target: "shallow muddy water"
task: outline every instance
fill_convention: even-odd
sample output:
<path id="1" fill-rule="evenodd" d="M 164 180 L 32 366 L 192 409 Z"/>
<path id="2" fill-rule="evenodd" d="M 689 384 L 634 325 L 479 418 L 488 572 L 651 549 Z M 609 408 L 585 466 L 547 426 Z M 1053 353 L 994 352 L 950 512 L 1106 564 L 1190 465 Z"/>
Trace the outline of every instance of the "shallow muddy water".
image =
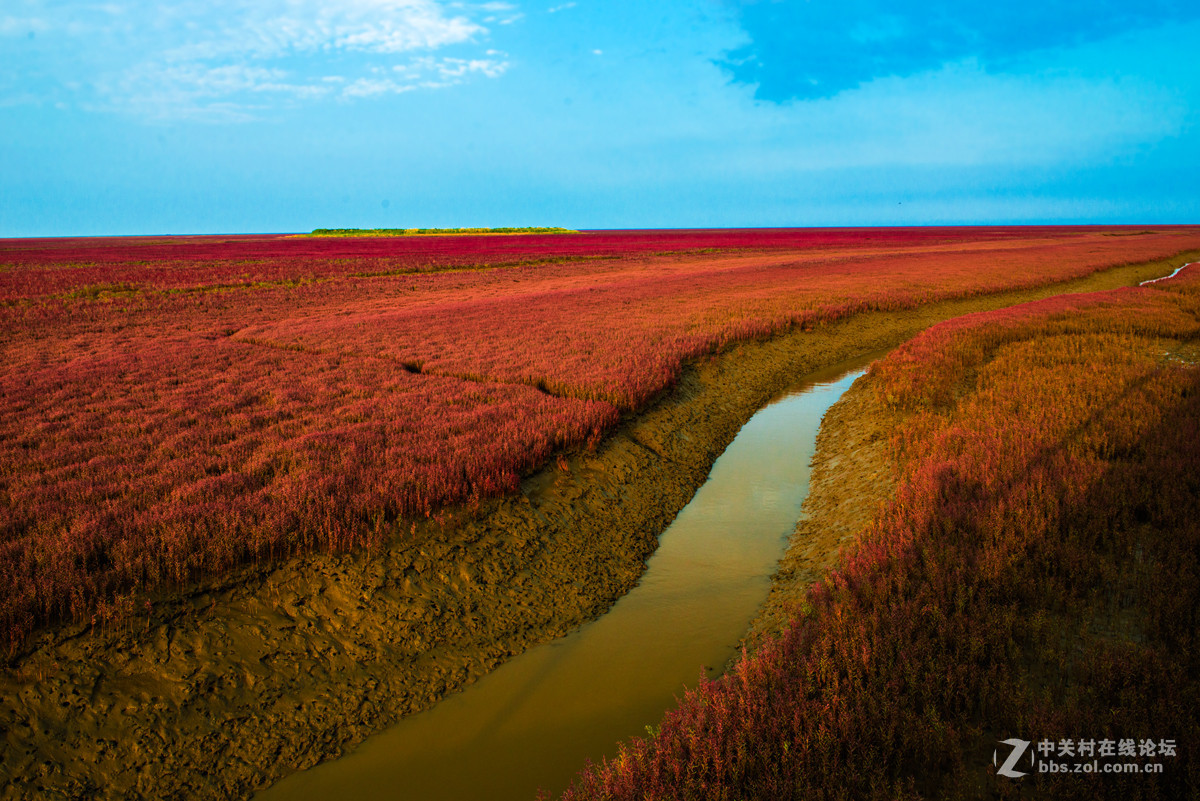
<path id="1" fill-rule="evenodd" d="M 1161 277 L 1140 281 L 1139 286 L 1144 286 L 1173 278 L 1186 268 L 1198 263 L 1199 262 L 1190 262 L 1177 268 L 1169 274 Z"/>
<path id="2" fill-rule="evenodd" d="M 720 673 L 768 592 L 772 574 L 786 547 L 808 490 L 809 468 L 822 415 L 864 370 L 866 359 L 821 374 L 757 412 L 714 464 L 707 481 L 664 532 L 639 584 L 601 617 L 565 637 L 519 655 L 473 685 L 369 739 L 346 756 L 293 775 L 256 796 L 257 801 L 303 801 L 334 798 L 406 800 L 533 799 L 539 790 L 560 793 L 587 761 L 615 755 L 617 741 L 644 733 L 704 671 L 711 677 Z"/>

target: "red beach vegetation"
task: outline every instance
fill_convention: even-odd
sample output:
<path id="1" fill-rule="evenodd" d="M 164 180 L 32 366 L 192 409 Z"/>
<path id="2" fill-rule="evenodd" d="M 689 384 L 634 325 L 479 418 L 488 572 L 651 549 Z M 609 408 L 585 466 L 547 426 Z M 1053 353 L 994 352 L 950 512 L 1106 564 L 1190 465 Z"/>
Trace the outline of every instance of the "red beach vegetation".
<path id="1" fill-rule="evenodd" d="M 1195 626 L 1200 607 L 1200 295 L 1200 264 L 1167 281 L 1130 289 L 1056 298 L 943 322 L 873 366 L 868 379 L 882 431 L 893 424 L 891 450 L 900 488 L 832 573 L 812 588 L 786 634 L 739 664 L 735 672 L 689 693 L 652 736 L 628 743 L 614 760 L 584 773 L 566 799 L 1005 798 L 1192 798 L 1199 787 L 1200 656 Z M 1043 771 L 1022 756 L 1019 779 L 996 775 L 1010 738 L 1024 740 L 1041 761 L 1116 764 L 1124 773 Z"/>
<path id="2" fill-rule="evenodd" d="M 562 235 L 336 238 L 266 236 L 0 241 L 0 340 L 5 366 L 0 382 L 0 638 L 11 654 L 36 627 L 56 620 L 101 621 L 121 615 L 163 590 L 255 561 L 377 544 L 397 531 L 398 521 L 517 489 L 520 477 L 558 453 L 595 442 L 627 411 L 640 409 L 673 384 L 688 359 L 718 351 L 730 342 L 885 309 L 1061 281 L 1120 264 L 1158 259 L 1200 246 L 1195 228 L 1154 229 L 1036 228 L 611 232 Z"/>

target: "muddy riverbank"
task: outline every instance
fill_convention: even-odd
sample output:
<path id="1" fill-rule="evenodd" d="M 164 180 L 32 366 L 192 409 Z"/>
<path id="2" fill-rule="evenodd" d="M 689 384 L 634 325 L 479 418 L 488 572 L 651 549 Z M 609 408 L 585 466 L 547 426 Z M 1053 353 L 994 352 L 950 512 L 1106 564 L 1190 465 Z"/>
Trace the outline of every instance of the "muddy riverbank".
<path id="1" fill-rule="evenodd" d="M 408 716 L 354 749 L 349 755 L 292 775 L 255 796 L 255 801 L 322 801 L 339 795 L 359 801 L 530 801 L 542 792 L 553 796 L 565 790 L 586 762 L 615 757 L 618 744 L 656 725 L 687 689 L 695 687 L 702 671 L 715 676 L 736 653 L 735 646 L 768 592 L 771 576 L 787 544 L 809 486 L 809 469 L 822 416 L 866 366 L 857 360 L 800 385 L 756 412 L 718 458 L 703 484 L 662 534 L 637 584 L 601 616 L 553 642 L 531 648 L 424 713 Z"/>
<path id="2" fill-rule="evenodd" d="M 826 412 L 819 432 L 809 480 L 809 493 L 785 554 L 780 560 L 767 599 L 751 624 L 742 642 L 747 653 L 754 653 L 766 637 L 781 635 L 791 618 L 803 608 L 806 591 L 834 565 L 843 548 L 853 543 L 874 518 L 877 511 L 892 495 L 897 479 L 889 454 L 887 434 L 895 415 L 880 404 L 869 384 L 860 379 Z"/>
<path id="3" fill-rule="evenodd" d="M 1193 254 L 1167 262 L 1123 268 L 1041 290 L 865 315 L 835 325 L 739 346 L 689 367 L 676 388 L 648 411 L 623 425 L 590 453 L 575 454 L 527 479 L 519 496 L 455 512 L 398 533 L 395 544 L 381 552 L 317 556 L 269 569 L 246 569 L 224 580 L 160 602 L 117 632 L 68 627 L 45 633 L 0 678 L 0 798 L 241 798 L 293 771 L 335 755 L 400 717 L 424 708 L 528 647 L 560 636 L 601 613 L 636 583 L 660 533 L 705 479 L 713 462 L 749 417 L 776 393 L 819 368 L 897 344 L 941 319 L 1067 291 L 1085 291 L 1135 284 L 1197 257 Z"/>

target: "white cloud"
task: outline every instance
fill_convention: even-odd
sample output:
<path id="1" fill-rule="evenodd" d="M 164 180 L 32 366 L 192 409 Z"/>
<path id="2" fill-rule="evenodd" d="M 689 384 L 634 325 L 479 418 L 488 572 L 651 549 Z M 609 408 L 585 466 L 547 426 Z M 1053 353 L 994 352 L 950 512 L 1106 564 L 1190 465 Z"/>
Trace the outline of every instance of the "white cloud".
<path id="1" fill-rule="evenodd" d="M 506 2 L 488 2 L 474 6 L 487 14 L 482 20 L 489 24 L 510 25 L 523 18 L 524 14 L 515 6 Z"/>
<path id="2" fill-rule="evenodd" d="M 508 62 L 497 58 L 473 59 L 418 57 L 405 64 L 393 66 L 391 75 L 384 77 L 361 78 L 347 85 L 341 93 L 346 98 L 368 97 L 386 94 L 397 94 L 420 89 L 438 89 L 460 84 L 476 74 L 489 78 L 499 77 L 508 69 Z M 492 55 L 503 55 L 490 50 Z"/>
<path id="3" fill-rule="evenodd" d="M 487 33 L 484 27 L 461 13 L 448 13 L 448 7 L 434 0 L 264 0 L 255 3 L 239 0 L 213 0 L 201 9 L 175 6 L 160 12 L 158 21 L 187 34 L 179 44 L 168 52 L 176 59 L 208 58 L 236 54 L 265 58 L 285 55 L 343 51 L 389 54 L 461 44 Z"/>
<path id="4" fill-rule="evenodd" d="M 286 70 L 238 64 L 216 66 L 188 63 L 174 65 L 144 64 L 128 71 L 113 84 L 101 83 L 99 88 L 108 98 L 120 98 L 120 107 L 150 118 L 185 118 L 215 121 L 241 121 L 255 118 L 281 99 L 291 102 L 328 96 L 337 90 L 336 81 L 323 78 L 309 82 L 296 80 Z"/>
<path id="5" fill-rule="evenodd" d="M 31 31 L 59 37 L 60 45 L 80 49 L 102 65 L 91 74 L 70 77 L 96 91 L 92 107 L 123 108 L 158 117 L 177 115 L 195 116 L 206 107 L 220 110 L 219 118 L 230 118 L 229 109 L 258 109 L 283 101 L 290 103 L 331 95 L 362 97 L 454 85 L 474 76 L 493 78 L 503 73 L 508 63 L 489 54 L 478 57 L 469 52 L 487 38 L 486 22 L 507 23 L 520 16 L 512 4 L 497 1 L 474 5 L 440 0 L 180 0 L 167 4 L 145 0 L 113 0 L 105 5 L 72 0 L 50 9 L 35 0 L 14 0 L 8 16 L 0 17 L 0 35 L 28 35 Z M 403 83 L 374 76 L 374 70 L 394 67 L 399 56 L 402 68 L 420 73 L 418 79 Z M 451 46 L 464 51 L 465 58 L 437 58 L 428 54 Z"/>
<path id="6" fill-rule="evenodd" d="M 349 98 L 357 98 L 370 97 L 388 94 L 396 94 L 414 90 L 419 87 L 412 85 L 406 85 L 391 79 L 361 78 L 349 84 L 343 89 L 342 96 Z"/>
<path id="7" fill-rule="evenodd" d="M 575 2 L 568 2 L 563 4 L 548 8 L 546 13 L 555 13 L 575 7 L 578 4 Z"/>
<path id="8" fill-rule="evenodd" d="M 439 80 L 445 82 L 461 79 L 469 75 L 478 73 L 490 78 L 499 77 L 507 68 L 507 62 L 494 59 L 474 59 L 444 58 L 436 60 L 428 58 L 421 60 L 420 67 L 437 75 Z"/>

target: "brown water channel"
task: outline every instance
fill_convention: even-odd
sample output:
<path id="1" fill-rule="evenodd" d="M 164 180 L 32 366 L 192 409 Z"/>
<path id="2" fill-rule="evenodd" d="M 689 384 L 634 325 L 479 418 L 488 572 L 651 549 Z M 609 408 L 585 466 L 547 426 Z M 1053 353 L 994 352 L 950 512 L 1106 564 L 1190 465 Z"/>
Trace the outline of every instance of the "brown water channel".
<path id="1" fill-rule="evenodd" d="M 293 775 L 256 796 L 257 801 L 302 801 L 326 799 L 407 801 L 533 799 L 539 789 L 560 793 L 587 761 L 615 755 L 617 741 L 644 733 L 704 671 L 714 677 L 734 654 L 736 646 L 768 592 L 772 573 L 786 548 L 808 490 L 809 468 L 822 415 L 863 371 L 866 359 L 817 375 L 756 413 L 715 463 L 706 482 L 663 534 L 639 584 L 601 617 L 565 637 L 519 655 L 466 689 L 368 739 L 348 755 Z"/>

